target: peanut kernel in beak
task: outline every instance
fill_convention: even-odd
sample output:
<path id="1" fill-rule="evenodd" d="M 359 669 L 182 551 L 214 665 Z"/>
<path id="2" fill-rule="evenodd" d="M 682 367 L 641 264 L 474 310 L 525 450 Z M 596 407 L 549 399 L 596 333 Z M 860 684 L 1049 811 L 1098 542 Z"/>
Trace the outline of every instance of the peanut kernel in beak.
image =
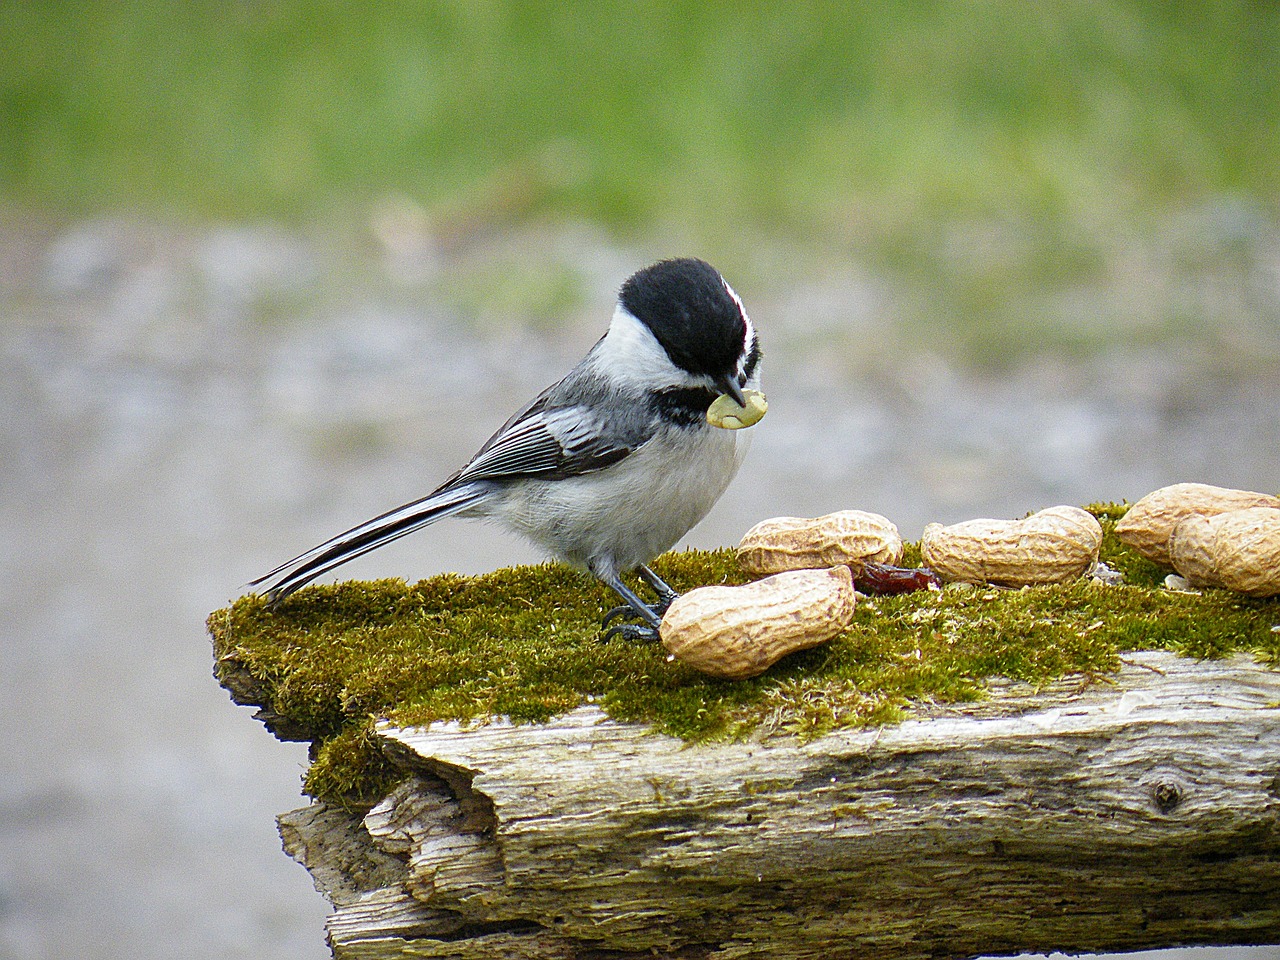
<path id="1" fill-rule="evenodd" d="M 708 409 L 706 415 L 708 423 L 713 426 L 725 429 L 740 429 L 752 426 L 763 418 L 768 408 L 767 401 L 763 393 L 753 390 L 745 390 L 744 395 L 747 402 L 745 407 L 741 406 L 728 394 L 721 395 L 714 400 Z"/>

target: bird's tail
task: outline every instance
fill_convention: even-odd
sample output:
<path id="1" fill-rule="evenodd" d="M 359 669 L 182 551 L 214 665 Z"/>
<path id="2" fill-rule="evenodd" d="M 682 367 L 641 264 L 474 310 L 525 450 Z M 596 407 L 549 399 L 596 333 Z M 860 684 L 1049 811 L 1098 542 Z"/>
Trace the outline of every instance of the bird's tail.
<path id="1" fill-rule="evenodd" d="M 485 496 L 485 488 L 476 484 L 464 484 L 460 486 L 442 489 L 424 498 L 398 507 L 338 535 L 278 567 L 248 585 L 267 598 L 268 605 L 272 605 L 331 569 L 438 520 L 474 505 Z"/>

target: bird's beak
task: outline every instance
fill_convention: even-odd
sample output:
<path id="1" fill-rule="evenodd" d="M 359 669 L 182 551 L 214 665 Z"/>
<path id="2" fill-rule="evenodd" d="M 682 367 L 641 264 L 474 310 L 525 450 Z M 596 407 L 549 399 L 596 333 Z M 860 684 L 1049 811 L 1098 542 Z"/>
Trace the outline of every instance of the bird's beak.
<path id="1" fill-rule="evenodd" d="M 724 394 L 731 396 L 740 407 L 746 407 L 746 398 L 734 375 L 726 375 L 717 379 L 715 382 L 716 387 Z"/>

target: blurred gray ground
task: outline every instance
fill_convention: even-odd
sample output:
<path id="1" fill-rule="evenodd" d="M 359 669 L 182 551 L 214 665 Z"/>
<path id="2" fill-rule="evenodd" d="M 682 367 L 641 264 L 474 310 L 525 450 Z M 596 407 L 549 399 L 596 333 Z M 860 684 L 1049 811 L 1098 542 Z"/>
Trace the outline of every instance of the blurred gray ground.
<path id="1" fill-rule="evenodd" d="M 656 252 L 618 249 L 580 228 L 517 241 L 503 253 L 556 269 L 571 263 L 583 294 L 562 325 L 469 315 L 441 278 L 480 270 L 484 252 L 442 266 L 412 244 L 394 245 L 368 272 L 318 241 L 269 227 L 177 228 L 105 220 L 0 231 L 0 715 L 0 959 L 322 958 L 325 906 L 303 870 L 280 853 L 273 816 L 299 805 L 305 747 L 278 743 L 214 683 L 203 619 L 267 569 L 353 523 L 423 493 L 459 465 L 510 412 L 567 369 L 604 329 L 618 284 Z M 1196 360 L 1177 348 L 1126 350 L 1076 363 L 1044 356 L 980 377 L 919 349 L 879 355 L 890 336 L 889 306 L 877 285 L 849 274 L 794 290 L 782 276 L 768 290 L 736 281 L 765 340 L 769 407 L 742 475 L 689 544 L 728 545 L 759 518 L 857 508 L 885 513 L 913 540 L 928 521 L 1017 516 L 1051 504 L 1134 499 L 1164 483 L 1193 480 L 1274 492 L 1280 490 L 1280 382 L 1273 375 Z M 498 531 L 457 521 L 409 538 L 343 568 L 342 578 L 480 571 L 540 557 Z M 1273 946 L 1215 953 L 1215 957 L 1280 958 Z"/>

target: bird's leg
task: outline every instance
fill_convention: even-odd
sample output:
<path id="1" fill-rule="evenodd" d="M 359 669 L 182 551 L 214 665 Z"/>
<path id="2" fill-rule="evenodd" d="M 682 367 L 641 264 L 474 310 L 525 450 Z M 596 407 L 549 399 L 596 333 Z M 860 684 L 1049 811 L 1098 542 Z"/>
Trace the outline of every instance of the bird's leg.
<path id="1" fill-rule="evenodd" d="M 646 565 L 640 565 L 637 569 L 638 574 L 658 594 L 658 603 L 653 606 L 653 610 L 660 615 L 665 614 L 671 603 L 680 595 Z"/>
<path id="2" fill-rule="evenodd" d="M 609 610 L 603 619 L 602 626 L 607 628 L 603 637 L 604 641 L 616 636 L 629 640 L 655 641 L 659 638 L 658 629 L 661 623 L 661 612 L 646 604 L 614 574 L 603 575 L 596 573 L 597 577 L 624 600 L 626 604 Z M 645 621 L 644 624 L 621 623 L 610 627 L 610 621 L 618 617 L 627 615 L 635 616 Z"/>

